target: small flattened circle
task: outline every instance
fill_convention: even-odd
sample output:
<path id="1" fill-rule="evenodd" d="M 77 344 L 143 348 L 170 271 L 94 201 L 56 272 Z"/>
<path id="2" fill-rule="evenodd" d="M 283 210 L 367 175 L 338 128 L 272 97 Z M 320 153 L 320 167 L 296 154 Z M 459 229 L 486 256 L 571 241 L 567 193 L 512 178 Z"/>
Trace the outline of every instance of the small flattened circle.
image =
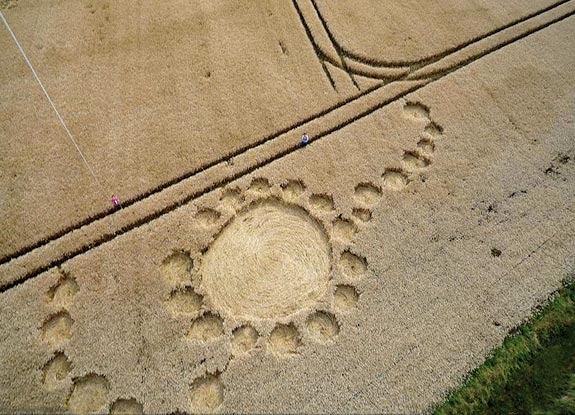
<path id="1" fill-rule="evenodd" d="M 353 280 L 356 280 L 363 277 L 367 271 L 367 263 L 366 259 L 358 256 L 348 251 L 342 253 L 340 260 L 340 268 L 343 274 L 347 277 Z"/>
<path id="2" fill-rule="evenodd" d="M 366 223 L 370 221 L 372 217 L 372 214 L 370 210 L 361 208 L 354 208 L 352 212 L 352 215 L 357 219 L 362 222 Z"/>
<path id="3" fill-rule="evenodd" d="M 296 354 L 298 349 L 301 344 L 301 337 L 296 327 L 292 324 L 285 325 L 283 324 L 279 324 L 274 328 L 269 337 L 269 345 L 272 352 L 277 355 L 289 355 Z"/>
<path id="4" fill-rule="evenodd" d="M 170 297 L 167 303 L 168 309 L 174 314 L 196 314 L 201 310 L 203 301 L 202 297 L 198 294 L 190 287 L 176 288 L 170 295 Z"/>
<path id="5" fill-rule="evenodd" d="M 217 409 L 223 403 L 224 389 L 223 385 L 218 375 L 213 375 L 209 374 L 201 378 L 197 379 L 192 383 L 191 392 L 191 409 L 193 413 L 209 413 Z"/>
<path id="6" fill-rule="evenodd" d="M 192 324 L 187 336 L 188 340 L 194 340 L 202 342 L 208 342 L 222 335 L 223 333 L 223 322 L 221 318 L 211 313 L 207 313 L 195 320 Z"/>
<path id="7" fill-rule="evenodd" d="M 80 414 L 101 412 L 103 408 L 108 402 L 108 396 L 110 387 L 108 381 L 104 376 L 98 375 L 92 373 L 75 380 L 71 395 L 68 399 L 67 405 L 71 412 Z"/>
<path id="8" fill-rule="evenodd" d="M 397 191 L 403 189 L 409 182 L 408 177 L 406 173 L 400 169 L 387 169 L 383 175 L 383 181 L 385 187 L 391 190 Z"/>
<path id="9" fill-rule="evenodd" d="M 292 201 L 297 199 L 304 193 L 306 189 L 305 185 L 301 181 L 297 180 L 291 180 L 286 183 L 281 185 L 281 188 L 283 192 L 284 197 L 288 200 Z"/>
<path id="10" fill-rule="evenodd" d="M 259 195 L 263 195 L 268 192 L 271 188 L 271 184 L 268 179 L 264 178 L 254 178 L 251 182 L 249 187 L 248 189 L 249 191 Z"/>
<path id="11" fill-rule="evenodd" d="M 326 343 L 331 341 L 338 335 L 340 330 L 339 325 L 336 319 L 332 314 L 323 311 L 319 311 L 309 316 L 306 322 L 306 329 L 310 337 L 314 340 L 320 343 Z"/>
<path id="12" fill-rule="evenodd" d="M 188 253 L 178 251 L 167 257 L 162 263 L 160 269 L 163 277 L 170 285 L 175 286 L 182 285 L 191 282 L 191 271 L 193 267 L 193 263 L 192 259 Z"/>
<path id="13" fill-rule="evenodd" d="M 357 231 L 357 226 L 351 221 L 346 219 L 338 218 L 333 222 L 332 234 L 335 239 L 341 242 L 349 244 L 352 240 L 354 236 Z"/>
<path id="14" fill-rule="evenodd" d="M 241 191 L 237 188 L 228 188 L 223 191 L 220 200 L 224 207 L 231 210 L 235 210 L 241 206 L 245 199 Z"/>
<path id="15" fill-rule="evenodd" d="M 205 208 L 198 211 L 196 214 L 195 218 L 198 224 L 203 228 L 211 228 L 217 224 L 221 217 L 221 213 L 213 209 L 209 208 Z"/>
<path id="16" fill-rule="evenodd" d="M 67 376 L 70 372 L 72 367 L 71 363 L 64 353 L 58 351 L 53 357 L 43 368 L 43 381 L 48 389 L 56 389 Z"/>
<path id="17" fill-rule="evenodd" d="M 77 283 L 73 278 L 69 277 L 65 277 L 49 290 L 48 295 L 50 299 L 53 303 L 58 305 L 65 306 L 71 303 L 74 297 L 79 291 L 79 287 Z"/>
<path id="18" fill-rule="evenodd" d="M 359 299 L 359 295 L 356 290 L 352 285 L 338 285 L 334 293 L 334 308 L 341 312 L 346 312 L 356 307 L 357 303 Z"/>
<path id="19" fill-rule="evenodd" d="M 232 333 L 232 354 L 235 356 L 248 352 L 254 348 L 256 344 L 258 337 L 258 333 L 252 326 L 247 325 L 240 327 L 236 328 Z"/>
<path id="20" fill-rule="evenodd" d="M 310 205 L 316 210 L 323 213 L 331 212 L 335 209 L 335 205 L 334 201 L 332 197 L 326 194 L 312 194 L 309 199 Z"/>
<path id="21" fill-rule="evenodd" d="M 42 336 L 51 346 L 58 346 L 71 337 L 72 326 L 75 322 L 67 311 L 62 311 L 53 315 L 46 321 L 42 327 Z"/>
<path id="22" fill-rule="evenodd" d="M 382 192 L 380 188 L 370 183 L 360 183 L 355 187 L 354 192 L 354 198 L 360 205 L 368 207 L 372 207 L 379 202 L 382 195 Z"/>
<path id="23" fill-rule="evenodd" d="M 142 404 L 137 401 L 138 400 L 131 398 L 133 399 L 118 399 L 111 405 L 110 412 L 111 415 L 136 415 L 143 414 L 143 408 Z"/>

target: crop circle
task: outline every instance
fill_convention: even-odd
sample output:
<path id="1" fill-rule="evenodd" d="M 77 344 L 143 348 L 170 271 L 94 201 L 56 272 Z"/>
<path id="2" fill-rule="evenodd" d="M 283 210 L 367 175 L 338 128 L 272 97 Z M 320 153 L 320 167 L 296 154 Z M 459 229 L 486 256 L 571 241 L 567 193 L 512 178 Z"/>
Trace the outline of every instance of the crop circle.
<path id="1" fill-rule="evenodd" d="M 250 206 L 234 218 L 222 231 L 204 255 L 200 267 L 202 288 L 217 311 L 239 318 L 250 319 L 274 319 L 290 315 L 300 310 L 314 305 L 327 290 L 330 276 L 331 260 L 331 250 L 324 227 L 303 208 L 273 199 L 265 199 Z"/>

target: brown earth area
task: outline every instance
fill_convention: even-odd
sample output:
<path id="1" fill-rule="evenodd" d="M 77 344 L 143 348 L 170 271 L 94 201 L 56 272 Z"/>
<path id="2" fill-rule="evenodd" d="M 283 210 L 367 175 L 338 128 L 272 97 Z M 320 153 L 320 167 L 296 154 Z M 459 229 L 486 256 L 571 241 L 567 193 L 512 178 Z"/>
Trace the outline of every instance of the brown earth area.
<path id="1" fill-rule="evenodd" d="M 102 185 L 97 184 L 63 129 L 6 29 L 0 30 L 0 91 L 1 195 L 2 217 L 0 279 L 0 413 L 205 413 L 422 413 L 430 410 L 561 285 L 562 280 L 575 272 L 575 76 L 571 69 L 575 61 L 575 2 L 507 2 L 503 9 L 491 1 L 416 4 L 360 1 L 355 8 L 321 1 L 251 2 L 201 1 L 192 7 L 186 2 L 37 2 L 19 1 L 0 2 L 0 7 Z M 111 194 L 120 194 L 125 206 L 116 212 L 108 207 Z M 379 68 L 376 61 L 401 61 L 402 68 Z M 310 145 L 300 145 L 302 132 L 309 133 Z M 433 55 L 438 58 L 413 64 L 409 61 Z M 464 17 L 451 26 L 455 11 Z M 350 51 L 371 59 L 355 59 Z"/>

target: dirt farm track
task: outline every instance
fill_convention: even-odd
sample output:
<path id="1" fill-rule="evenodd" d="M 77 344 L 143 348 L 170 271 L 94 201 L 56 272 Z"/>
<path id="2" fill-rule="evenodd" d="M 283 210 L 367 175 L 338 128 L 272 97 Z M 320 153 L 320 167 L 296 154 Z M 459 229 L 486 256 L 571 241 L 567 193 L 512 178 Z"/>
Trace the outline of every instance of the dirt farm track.
<path id="1" fill-rule="evenodd" d="M 0 413 L 426 413 L 443 400 L 518 325 L 549 299 L 575 267 L 575 0 L 476 0 L 380 1 L 276 0 L 115 1 L 101 0 L 0 0 L 0 91 Z M 50 98 L 52 106 L 26 60 L 24 52 Z M 109 201 L 114 194 L 122 203 L 118 210 Z"/>

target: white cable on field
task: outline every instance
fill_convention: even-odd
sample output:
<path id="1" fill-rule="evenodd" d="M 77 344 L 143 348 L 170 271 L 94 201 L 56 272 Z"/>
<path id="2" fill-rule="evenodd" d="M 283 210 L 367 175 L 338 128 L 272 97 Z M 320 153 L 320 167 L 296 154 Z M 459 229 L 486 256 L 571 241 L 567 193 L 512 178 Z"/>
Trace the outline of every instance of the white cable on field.
<path id="1" fill-rule="evenodd" d="M 104 190 L 104 188 L 92 169 L 73 136 L 56 107 L 35 70 L 8 23 L 1 11 L 0 12 L 0 17 L 5 25 L 30 69 L 41 88 L 49 103 L 56 114 L 64 129 L 80 155 L 84 163 L 98 185 Z"/>

